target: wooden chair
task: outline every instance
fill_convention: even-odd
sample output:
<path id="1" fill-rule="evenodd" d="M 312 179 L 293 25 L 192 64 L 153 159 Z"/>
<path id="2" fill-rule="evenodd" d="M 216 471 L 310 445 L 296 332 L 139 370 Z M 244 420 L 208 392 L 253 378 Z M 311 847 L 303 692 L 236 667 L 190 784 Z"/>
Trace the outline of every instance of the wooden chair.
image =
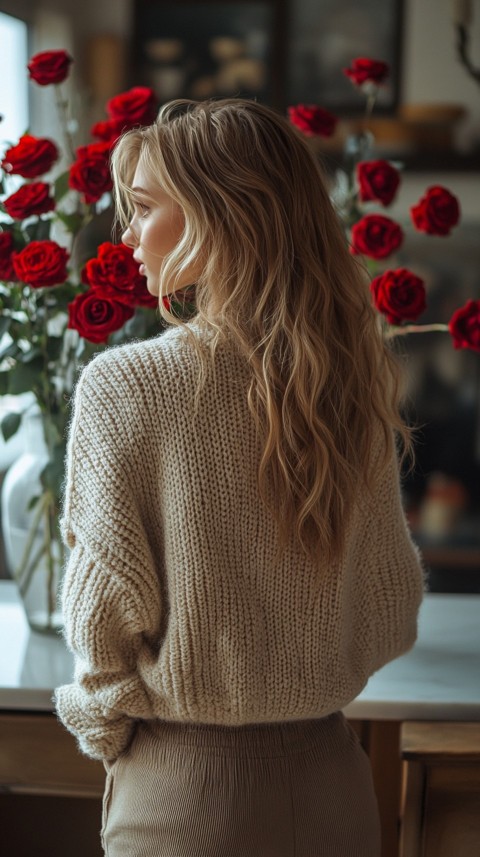
<path id="1" fill-rule="evenodd" d="M 401 810 L 400 857 L 480 857 L 480 723 L 454 722 L 421 722 L 403 722 L 400 735 L 401 756 L 403 761 Z"/>

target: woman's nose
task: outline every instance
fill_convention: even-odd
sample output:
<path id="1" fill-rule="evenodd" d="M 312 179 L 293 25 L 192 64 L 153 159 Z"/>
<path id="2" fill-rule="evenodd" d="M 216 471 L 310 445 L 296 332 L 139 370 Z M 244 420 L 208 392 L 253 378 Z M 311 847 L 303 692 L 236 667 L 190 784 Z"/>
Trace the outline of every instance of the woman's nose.
<path id="1" fill-rule="evenodd" d="M 130 225 L 129 225 L 123 233 L 121 237 L 121 242 L 127 246 L 131 248 L 137 247 L 138 241 Z"/>

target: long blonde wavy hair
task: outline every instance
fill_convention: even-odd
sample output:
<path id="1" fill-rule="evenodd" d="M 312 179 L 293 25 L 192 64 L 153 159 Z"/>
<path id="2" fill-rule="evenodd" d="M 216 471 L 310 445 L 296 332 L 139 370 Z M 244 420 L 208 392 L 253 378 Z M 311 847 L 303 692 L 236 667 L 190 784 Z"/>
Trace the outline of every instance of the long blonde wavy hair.
<path id="1" fill-rule="evenodd" d="M 183 208 L 186 224 L 179 243 L 163 262 L 160 284 L 159 313 L 168 323 L 190 327 L 162 305 L 162 280 L 173 282 L 191 262 L 202 258 L 202 272 L 196 284 L 196 314 L 192 320 L 214 332 L 208 355 L 190 330 L 192 341 L 201 361 L 199 388 L 205 383 L 206 365 L 222 341 L 234 342 L 252 369 L 247 401 L 264 445 L 257 478 L 261 498 L 279 523 L 280 552 L 293 535 L 314 562 L 337 559 L 342 549 L 346 522 L 359 490 L 372 491 L 379 469 L 372 466 L 372 447 L 380 424 L 385 440 L 379 468 L 387 463 L 397 438 L 410 450 L 410 434 L 400 415 L 400 371 L 395 357 L 384 342 L 370 298 L 367 279 L 359 263 L 351 256 L 342 226 L 331 203 L 323 173 L 303 138 L 284 118 L 271 109 L 249 100 L 231 99 L 194 102 L 181 99 L 164 105 L 153 125 L 127 132 L 116 144 L 112 160 L 118 223 L 125 229 L 132 216 L 132 179 L 139 160 L 150 178 Z"/>

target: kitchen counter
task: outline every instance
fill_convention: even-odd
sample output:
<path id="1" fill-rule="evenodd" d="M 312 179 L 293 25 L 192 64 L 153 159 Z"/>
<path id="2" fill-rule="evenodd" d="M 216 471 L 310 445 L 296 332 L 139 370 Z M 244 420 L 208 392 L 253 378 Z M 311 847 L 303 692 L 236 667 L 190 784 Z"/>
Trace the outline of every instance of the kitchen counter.
<path id="1" fill-rule="evenodd" d="M 480 595 L 427 594 L 421 607 L 418 640 L 411 651 L 387 665 L 373 675 L 363 691 L 344 711 L 347 718 L 363 720 L 441 720 L 480 721 Z M 52 692 L 55 687 L 71 681 L 73 662 L 61 639 L 30 631 L 14 582 L 0 580 L 0 710 L 53 711 Z"/>

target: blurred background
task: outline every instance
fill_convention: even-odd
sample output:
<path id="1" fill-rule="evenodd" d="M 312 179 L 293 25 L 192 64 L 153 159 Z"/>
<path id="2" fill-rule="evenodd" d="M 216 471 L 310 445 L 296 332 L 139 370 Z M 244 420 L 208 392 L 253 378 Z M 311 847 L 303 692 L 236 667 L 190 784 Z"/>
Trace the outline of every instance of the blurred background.
<path id="1" fill-rule="evenodd" d="M 346 142 L 359 123 L 365 102 L 341 71 L 354 57 L 365 56 L 387 61 L 392 72 L 368 125 L 374 136 L 373 154 L 403 164 L 402 188 L 389 213 L 403 224 L 408 235 L 396 266 L 411 266 L 427 284 L 428 310 L 421 320 L 447 322 L 453 311 L 469 298 L 480 299 L 480 72 L 480 2 L 461 0 L 286 0 L 203 2 L 152 0 L 3 0 L 0 5 L 1 140 L 13 142 L 28 128 L 37 135 L 58 136 L 53 94 L 28 85 L 24 67 L 32 53 L 62 47 L 74 57 L 73 71 L 65 86 L 78 145 L 90 141 L 90 124 L 105 117 L 105 100 L 131 86 L 141 84 L 153 87 L 160 102 L 176 97 L 201 98 L 222 95 L 252 96 L 285 112 L 288 106 L 300 102 L 322 104 L 341 118 L 334 137 L 311 142 L 332 178 L 343 165 Z M 405 480 L 405 504 L 416 535 L 425 552 L 432 590 L 480 592 L 480 353 L 454 350 L 447 334 L 428 334 L 403 338 L 398 347 L 408 368 L 408 413 L 422 427 L 418 435 L 416 468 Z M 409 208 L 434 183 L 447 187 L 461 202 L 462 222 L 447 239 L 416 234 L 409 223 Z M 0 441 L 0 472 L 5 473 L 24 441 L 19 433 L 7 443 Z M 459 22 L 467 35 L 466 56 L 461 60 L 458 47 Z M 1 411 L 11 410 L 13 404 L 0 399 Z"/>

